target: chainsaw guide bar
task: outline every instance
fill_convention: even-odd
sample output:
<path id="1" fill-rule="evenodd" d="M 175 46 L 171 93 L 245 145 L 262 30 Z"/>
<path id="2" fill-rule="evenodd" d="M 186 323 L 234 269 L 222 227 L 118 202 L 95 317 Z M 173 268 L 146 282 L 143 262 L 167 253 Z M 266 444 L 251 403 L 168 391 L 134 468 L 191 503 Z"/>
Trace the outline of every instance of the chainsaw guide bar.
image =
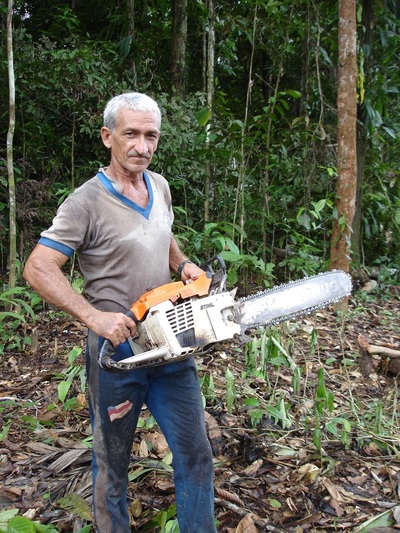
<path id="1" fill-rule="evenodd" d="M 352 284 L 350 275 L 340 270 L 332 270 L 283 284 L 240 299 L 237 309 L 236 319 L 244 329 L 253 329 L 261 327 L 265 328 L 288 320 L 292 320 L 302 316 L 311 314 L 325 307 L 338 302 L 351 294 Z"/>
<path id="2" fill-rule="evenodd" d="M 215 256 L 203 265 L 204 274 L 188 285 L 176 282 L 159 287 L 148 292 L 135 302 L 127 313 L 138 323 L 135 337 L 128 339 L 133 355 L 120 361 L 115 360 L 115 350 L 110 341 L 104 339 L 99 353 L 98 361 L 101 368 L 111 371 L 127 371 L 145 367 L 156 366 L 185 359 L 206 352 L 216 343 L 239 337 L 244 343 L 252 339 L 245 334 L 257 329 L 265 328 L 312 313 L 339 301 L 351 294 L 352 284 L 350 275 L 340 270 L 334 270 L 307 277 L 274 287 L 235 301 L 236 288 L 231 291 L 226 290 L 226 268 L 221 256 Z M 219 265 L 219 270 L 215 272 L 212 266 L 216 261 Z"/>

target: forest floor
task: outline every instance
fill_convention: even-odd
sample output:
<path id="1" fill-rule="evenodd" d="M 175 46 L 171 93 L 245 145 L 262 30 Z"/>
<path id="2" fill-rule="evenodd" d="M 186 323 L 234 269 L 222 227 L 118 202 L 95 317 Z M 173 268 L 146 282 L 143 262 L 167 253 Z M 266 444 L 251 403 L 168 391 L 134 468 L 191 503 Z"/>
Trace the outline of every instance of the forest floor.
<path id="1" fill-rule="evenodd" d="M 215 460 L 215 503 L 220 532 L 287 531 L 297 533 L 305 531 L 372 531 L 372 527 L 385 526 L 397 530 L 400 523 L 400 415 L 398 401 L 397 360 L 377 355 L 363 358 L 360 341 L 396 350 L 400 350 L 400 294 L 397 287 L 387 287 L 384 292 L 355 292 L 344 317 L 330 308 L 256 335 L 253 344 L 224 343 L 197 360 L 206 401 L 206 422 Z M 90 522 L 91 477 L 90 464 L 90 426 L 85 393 L 81 392 L 84 360 L 81 354 L 70 366 L 67 355 L 76 347 L 84 348 L 84 327 L 65 316 L 47 310 L 27 329 L 34 343 L 29 353 L 5 352 L 0 361 L 0 415 L 2 422 L 0 437 L 0 509 L 18 509 L 20 514 L 67 532 L 75 532 Z M 129 500 L 132 517 L 132 531 L 155 531 L 175 502 L 170 453 L 161 433 L 148 412 L 144 410 L 134 444 L 130 471 Z M 61 382 L 73 378 L 65 403 L 60 402 Z"/>

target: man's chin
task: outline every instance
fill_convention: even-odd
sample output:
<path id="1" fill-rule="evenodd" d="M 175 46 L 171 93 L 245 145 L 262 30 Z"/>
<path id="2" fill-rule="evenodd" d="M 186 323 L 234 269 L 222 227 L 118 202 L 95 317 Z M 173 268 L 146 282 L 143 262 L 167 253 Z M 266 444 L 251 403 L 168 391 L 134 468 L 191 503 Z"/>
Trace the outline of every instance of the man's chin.
<path id="1" fill-rule="evenodd" d="M 137 174 L 142 172 L 146 170 L 150 163 L 149 159 L 148 161 L 147 159 L 146 162 L 142 164 L 138 163 L 134 164 L 128 164 L 126 167 L 126 168 L 129 172 Z"/>

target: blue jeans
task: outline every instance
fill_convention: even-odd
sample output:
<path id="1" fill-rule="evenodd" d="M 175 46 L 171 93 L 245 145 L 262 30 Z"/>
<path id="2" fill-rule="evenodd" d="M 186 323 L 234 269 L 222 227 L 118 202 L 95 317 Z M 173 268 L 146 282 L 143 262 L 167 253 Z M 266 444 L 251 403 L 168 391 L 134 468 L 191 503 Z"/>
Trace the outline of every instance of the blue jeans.
<path id="1" fill-rule="evenodd" d="M 112 373 L 101 369 L 97 363 L 98 337 L 89 331 L 87 366 L 90 411 L 93 435 L 92 471 L 93 475 L 93 503 L 96 526 L 99 533 L 130 533 L 127 500 L 128 470 L 135 431 L 141 408 L 145 403 L 159 425 L 172 452 L 178 521 L 181 533 L 213 533 L 217 531 L 214 522 L 214 496 L 212 451 L 206 434 L 203 407 L 196 366 L 192 359 L 151 368 L 141 368 L 126 372 Z M 118 358 L 131 356 L 129 344 L 125 343 L 118 348 Z"/>

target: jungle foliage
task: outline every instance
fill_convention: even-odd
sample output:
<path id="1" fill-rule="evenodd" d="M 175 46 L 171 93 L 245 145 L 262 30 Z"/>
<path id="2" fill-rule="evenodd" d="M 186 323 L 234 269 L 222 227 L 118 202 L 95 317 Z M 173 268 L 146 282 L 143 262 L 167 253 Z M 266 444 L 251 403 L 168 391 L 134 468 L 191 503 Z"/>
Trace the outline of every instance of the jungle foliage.
<path id="1" fill-rule="evenodd" d="M 188 26 L 183 94 L 178 95 L 171 83 L 171 51 L 174 38 L 171 1 L 132 2 L 119 0 L 27 0 L 15 0 L 13 16 L 16 111 L 14 147 L 17 205 L 18 255 L 21 265 L 43 229 L 49 225 L 59 203 L 73 190 L 108 162 L 108 155 L 100 141 L 99 133 L 105 101 L 121 91 L 138 90 L 156 97 L 163 111 L 162 141 L 151 167 L 170 180 L 176 212 L 175 231 L 188 254 L 201 259 L 222 250 L 243 274 L 284 278 L 327 268 L 335 198 L 337 143 L 337 2 L 254 0 L 246 2 L 219 1 L 214 7 L 215 51 L 212 109 L 207 104 L 207 32 L 210 22 L 210 2 L 188 1 Z M 358 64 L 359 174 L 359 227 L 355 228 L 355 263 L 370 267 L 377 265 L 392 269 L 400 263 L 399 100 L 399 4 L 394 0 L 365 0 L 358 2 Z M 8 263 L 8 190 L 5 157 L 0 154 L 0 267 L 5 277 Z M 0 126 L 1 144 L 5 147 L 8 118 L 7 54 L 4 30 L 0 35 L 1 100 Z M 1 25 L 5 28 L 6 8 L 1 8 Z"/>
<path id="2" fill-rule="evenodd" d="M 19 281 L 23 263 L 65 197 L 109 161 L 99 135 L 104 104 L 117 93 L 133 90 L 147 92 L 158 101 L 163 113 L 162 140 L 151 166 L 170 182 L 175 208 L 175 233 L 187 255 L 200 261 L 221 252 L 229 268 L 229 281 L 245 292 L 249 284 L 262 286 L 328 269 L 333 220 L 339 216 L 335 208 L 337 157 L 338 2 L 271 0 L 193 0 L 187 2 L 187 30 L 183 83 L 175 88 L 172 61 L 176 48 L 173 14 L 180 0 L 14 0 L 13 29 L 16 100 L 16 121 L 13 156 L 16 186 Z M 389 379 L 379 376 L 366 383 L 353 371 L 358 359 L 356 331 L 369 331 L 378 343 L 380 334 L 394 344 L 398 330 L 395 308 L 387 310 L 382 302 L 391 295 L 382 290 L 381 301 L 354 300 L 351 321 L 359 320 L 358 328 L 347 327 L 345 315 L 324 316 L 318 345 L 317 325 L 259 334 L 245 349 L 245 366 L 233 345 L 228 368 L 224 352 L 202 372 L 202 390 L 208 406 L 238 417 L 233 427 L 225 428 L 229 451 L 244 429 L 262 428 L 272 443 L 265 453 L 297 462 L 281 499 L 285 506 L 299 482 L 296 446 L 307 451 L 307 464 L 319 463 L 316 475 L 330 476 L 333 465 L 345 464 L 343 450 L 351 449 L 351 459 L 362 449 L 362 466 L 378 451 L 389 459 L 398 453 L 397 386 L 387 395 Z M 400 250 L 399 55 L 400 4 L 395 0 L 357 0 L 358 90 L 358 186 L 357 211 L 353 229 L 353 269 L 379 267 L 377 291 L 399 279 Z M 18 398 L 3 397 L 0 412 L 4 420 L 0 440 L 43 439 L 38 431 L 50 427 L 52 440 L 58 429 L 77 426 L 76 437 L 90 449 L 91 436 L 83 433 L 78 417 L 85 400 L 86 381 L 81 356 L 82 346 L 75 345 L 64 358 L 66 366 L 52 373 L 45 391 L 36 386 L 58 346 L 53 331 L 56 316 L 37 295 L 24 286 L 8 287 L 10 222 L 5 148 L 0 155 L 0 352 L 4 364 L 5 382 L 18 390 Z M 6 27 L 7 8 L 2 6 L 0 24 L 0 126 L 1 146 L 5 147 L 9 116 L 8 101 Z M 18 515 L 17 508 L 0 512 L 0 530 L 54 532 L 58 529 Z M 397 481 L 376 476 L 373 501 L 397 500 Z M 146 526 L 176 532 L 175 508 L 160 510 Z M 46 486 L 45 499 L 87 522 L 82 500 L 60 503 Z M 133 482 L 149 470 L 157 473 L 153 463 L 143 462 L 130 475 Z M 48 323 L 47 346 L 38 346 L 37 322 Z M 69 273 L 77 291 L 82 289 L 73 261 Z M 276 498 L 267 501 L 269 511 L 284 516 Z M 290 438 L 293 423 L 304 442 Z M 69 336 L 71 327 L 62 323 L 60 331 Z M 353 523 L 365 523 L 353 509 Z M 9 355 L 17 353 L 27 355 L 16 362 Z M 392 525 L 391 508 L 382 515 Z M 297 363 L 292 355 L 294 343 L 298 346 Z M 341 520 L 332 514 L 333 528 Z M 27 375 L 32 379 L 32 387 L 27 387 Z M 83 342 L 80 328 L 75 335 Z M 215 60 L 210 71 L 211 51 Z"/>

